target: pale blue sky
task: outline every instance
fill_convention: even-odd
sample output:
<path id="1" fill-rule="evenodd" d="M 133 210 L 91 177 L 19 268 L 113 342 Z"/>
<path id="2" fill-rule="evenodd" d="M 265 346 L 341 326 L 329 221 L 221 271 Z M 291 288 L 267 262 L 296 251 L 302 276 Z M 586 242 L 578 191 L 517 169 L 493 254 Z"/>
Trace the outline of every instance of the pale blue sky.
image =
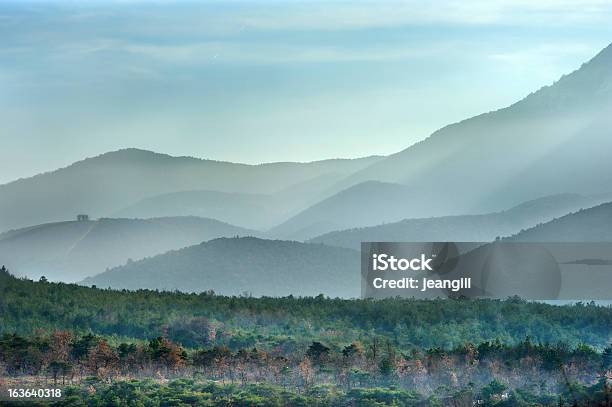
<path id="1" fill-rule="evenodd" d="M 396 152 L 423 138 L 441 126 L 512 103 L 577 68 L 612 41 L 612 4 L 608 1 L 589 0 L 578 2 L 565 0 L 521 1 L 337 1 L 333 2 L 289 1 L 196 2 L 174 1 L 34 1 L 0 2 L 0 183 L 63 166 L 82 158 L 125 147 L 137 147 L 172 154 L 250 163 L 363 156 Z"/>

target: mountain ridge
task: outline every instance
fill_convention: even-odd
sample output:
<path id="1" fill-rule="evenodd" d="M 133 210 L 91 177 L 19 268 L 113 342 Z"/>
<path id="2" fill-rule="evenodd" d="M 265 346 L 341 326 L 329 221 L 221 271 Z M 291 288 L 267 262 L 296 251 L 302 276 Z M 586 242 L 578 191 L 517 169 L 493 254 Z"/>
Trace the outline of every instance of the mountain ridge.
<path id="1" fill-rule="evenodd" d="M 607 202 L 593 207 L 580 210 L 542 224 L 536 225 L 507 238 L 506 240 L 512 241 L 543 242 L 612 242 L 612 202 Z"/>
<path id="2" fill-rule="evenodd" d="M 334 231 L 309 239 L 308 242 L 325 244 L 356 249 L 360 247 L 361 241 L 404 241 L 408 242 L 429 241 L 465 241 L 484 242 L 491 241 L 499 237 L 509 236 L 522 230 L 567 214 L 580 209 L 593 207 L 604 201 L 612 199 L 612 193 L 608 196 L 588 197 L 577 194 L 563 194 L 545 197 L 523 203 L 504 211 L 485 214 L 465 215 L 425 218 L 405 219 L 397 222 L 361 228 L 356 228 Z"/>
<path id="3" fill-rule="evenodd" d="M 593 151 L 598 154 L 612 150 L 612 142 L 607 135 L 612 123 L 612 43 L 578 69 L 562 77 L 551 85 L 543 87 L 520 100 L 504 108 L 465 119 L 438 129 L 429 136 L 405 149 L 350 175 L 340 182 L 339 189 L 345 189 L 363 182 L 375 181 L 407 185 L 415 191 L 415 197 L 406 206 L 405 218 L 414 218 L 463 214 L 496 212 L 539 196 L 573 192 L 589 195 L 612 190 L 612 177 L 607 176 L 596 182 L 598 176 L 612 173 L 612 165 L 602 157 L 593 160 Z M 356 212 L 355 217 L 359 218 L 363 213 Z"/>
<path id="4" fill-rule="evenodd" d="M 246 292 L 255 296 L 313 296 L 324 294 L 329 296 L 350 298 L 359 296 L 360 278 L 359 266 L 360 258 L 359 252 L 348 249 L 291 241 L 263 239 L 252 237 L 221 238 L 169 252 L 118 267 L 81 281 L 82 285 L 93 285 L 106 288 L 177 290 L 187 292 L 203 292 L 211 290 L 223 295 L 240 295 Z"/>
<path id="5" fill-rule="evenodd" d="M 280 163 L 257 165 L 238 164 L 192 158 L 177 158 L 169 155 L 134 149 L 124 149 L 81 160 L 60 169 L 0 186 L 0 230 L 68 219 L 79 213 L 86 213 L 93 217 L 105 217 L 144 198 L 165 193 L 197 189 L 217 190 L 221 192 L 270 193 L 331 173 L 349 174 L 379 159 L 370 157 L 360 159 L 332 160 L 307 163 Z M 327 184 L 320 188 L 329 188 Z"/>
<path id="6" fill-rule="evenodd" d="M 257 167 L 281 165 L 307 165 L 342 161 L 375 160 L 386 157 L 382 155 L 372 155 L 360 157 L 348 158 L 330 158 L 308 161 L 276 161 L 253 164 L 208 158 L 204 158 L 185 155 L 173 155 L 152 150 L 134 147 L 127 147 L 108 151 L 98 154 L 80 159 L 69 164 L 53 169 L 27 176 L 20 177 L 10 181 L 0 184 L 0 187 L 21 181 L 50 174 L 76 166 L 94 159 L 100 159 L 127 154 L 138 154 L 158 157 L 164 159 L 179 159 L 187 161 L 202 162 L 206 162 L 248 167 Z"/>
<path id="7" fill-rule="evenodd" d="M 212 219 L 192 217 L 166 217 L 147 219 L 128 219 L 106 218 L 95 220 L 54 222 L 10 231 L 0 234 L 0 262 L 11 268 L 18 275 L 38 278 L 43 275 L 49 280 L 76 281 L 90 275 L 98 274 L 107 268 L 120 265 L 131 259 L 135 260 L 222 236 L 255 235 L 255 231 L 238 227 Z"/>

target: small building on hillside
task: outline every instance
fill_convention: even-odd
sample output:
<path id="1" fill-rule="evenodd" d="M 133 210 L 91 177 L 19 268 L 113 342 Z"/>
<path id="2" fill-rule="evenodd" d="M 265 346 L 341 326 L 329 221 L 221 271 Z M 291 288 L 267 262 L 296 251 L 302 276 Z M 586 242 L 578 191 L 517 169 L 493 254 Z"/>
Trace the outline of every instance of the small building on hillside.
<path id="1" fill-rule="evenodd" d="M 87 221 L 89 220 L 89 216 L 86 214 L 78 214 L 77 217 L 77 221 Z"/>

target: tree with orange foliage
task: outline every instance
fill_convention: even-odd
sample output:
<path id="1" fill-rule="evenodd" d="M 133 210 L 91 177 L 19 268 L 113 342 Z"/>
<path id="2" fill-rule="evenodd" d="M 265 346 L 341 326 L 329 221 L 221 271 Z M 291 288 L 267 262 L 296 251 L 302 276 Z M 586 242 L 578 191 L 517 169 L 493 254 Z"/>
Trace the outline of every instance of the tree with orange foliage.
<path id="1" fill-rule="evenodd" d="M 95 375 L 100 379 L 106 381 L 111 381 L 116 374 L 119 368 L 119 356 L 108 344 L 105 340 L 101 340 L 93 347 L 89 349 L 87 357 L 87 366 L 91 373 Z"/>
<path id="2" fill-rule="evenodd" d="M 46 363 L 48 372 L 50 372 L 54 382 L 57 386 L 58 376 L 62 375 L 62 382 L 65 383 L 66 376 L 72 373 L 73 369 L 70 360 L 70 352 L 73 335 L 67 331 L 56 331 L 51 335 L 49 347 L 46 357 Z"/>
<path id="3" fill-rule="evenodd" d="M 183 365 L 186 358 L 186 352 L 181 347 L 167 339 L 162 337 L 158 337 L 150 341 L 149 346 L 151 354 L 153 360 L 162 363 L 168 370 L 175 371 Z"/>
<path id="4" fill-rule="evenodd" d="M 314 370 L 313 365 L 309 358 L 305 357 L 301 362 L 298 367 L 300 376 L 302 379 L 304 384 L 304 388 L 307 389 L 313 381 L 315 374 Z"/>

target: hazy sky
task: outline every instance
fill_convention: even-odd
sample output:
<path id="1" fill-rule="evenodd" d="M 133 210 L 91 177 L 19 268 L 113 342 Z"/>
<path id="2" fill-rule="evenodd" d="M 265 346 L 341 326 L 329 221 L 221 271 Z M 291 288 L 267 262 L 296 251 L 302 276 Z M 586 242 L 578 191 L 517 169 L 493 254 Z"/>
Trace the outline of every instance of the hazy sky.
<path id="1" fill-rule="evenodd" d="M 387 154 L 407 147 L 443 125 L 505 106 L 577 68 L 612 41 L 612 1 L 529 0 L 353 1 L 318 2 L 304 1 L 181 2 L 177 1 L 0 1 L 0 183 L 63 166 L 82 158 L 125 147 L 137 147 L 172 154 L 252 163 Z"/>

